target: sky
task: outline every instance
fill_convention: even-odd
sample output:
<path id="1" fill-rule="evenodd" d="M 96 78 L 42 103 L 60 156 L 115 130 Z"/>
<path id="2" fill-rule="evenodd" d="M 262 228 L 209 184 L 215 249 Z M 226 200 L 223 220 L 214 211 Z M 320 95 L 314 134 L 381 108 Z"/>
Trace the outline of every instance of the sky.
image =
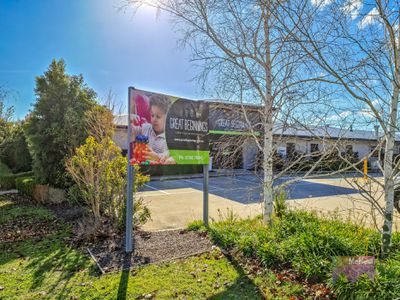
<path id="1" fill-rule="evenodd" d="M 131 9 L 122 11 L 120 0 L 0 0 L 0 85 L 6 88 L 9 93 L 6 104 L 15 108 L 15 119 L 22 119 L 32 107 L 35 100 L 35 77 L 43 74 L 53 59 L 63 58 L 66 62 L 68 74 L 82 74 L 87 84 L 97 92 L 99 98 L 104 98 L 111 88 L 118 102 L 126 104 L 128 87 L 133 86 L 137 88 L 195 99 L 201 97 L 198 86 L 191 80 L 195 74 L 189 59 L 190 54 L 177 46 L 178 34 L 174 32 L 168 18 L 162 14 L 157 18 L 155 9 L 144 7 L 135 16 Z"/>
<path id="2" fill-rule="evenodd" d="M 122 0 L 0 0 L 0 86 L 9 91 L 6 105 L 15 107 L 14 119 L 22 119 L 29 111 L 35 101 L 35 77 L 43 74 L 53 59 L 63 58 L 66 62 L 68 74 L 82 74 L 87 84 L 97 92 L 99 99 L 103 99 L 111 88 L 117 101 L 126 107 L 128 86 L 132 86 L 141 89 L 194 99 L 203 99 L 211 96 L 202 94 L 199 85 L 192 81 L 196 71 L 190 62 L 190 53 L 176 46 L 180 36 L 174 32 L 167 16 L 163 13 L 158 17 L 155 9 L 144 7 L 134 14 L 132 9 L 121 10 Z M 354 0 L 347 10 L 357 24 L 362 28 L 373 23 L 371 7 L 363 7 L 361 0 Z M 341 122 L 346 118 L 354 118 L 354 112 L 346 108 L 331 115 L 326 120 L 334 123 Z M 332 0 L 311 0 L 316 3 L 323 2 L 322 7 L 329 4 Z M 359 17 L 361 9 L 371 12 L 363 17 Z M 360 114 L 367 113 L 363 107 L 355 118 L 359 119 Z"/>

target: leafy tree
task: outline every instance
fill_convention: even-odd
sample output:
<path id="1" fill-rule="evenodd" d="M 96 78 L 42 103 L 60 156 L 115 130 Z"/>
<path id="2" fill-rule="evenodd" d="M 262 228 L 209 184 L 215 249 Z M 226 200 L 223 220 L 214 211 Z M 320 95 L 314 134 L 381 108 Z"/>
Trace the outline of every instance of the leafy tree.
<path id="1" fill-rule="evenodd" d="M 95 104 L 96 93 L 84 83 L 83 75 L 67 75 L 65 69 L 65 63 L 62 59 L 52 61 L 48 69 L 43 75 L 36 78 L 36 86 L 35 90 L 37 99 L 26 127 L 26 131 L 33 159 L 33 169 L 36 177 L 39 183 L 48 184 L 57 187 L 65 188 L 70 185 L 70 180 L 65 170 L 65 161 L 68 156 L 72 154 L 74 149 L 84 143 L 87 136 L 85 128 L 85 112 L 92 108 Z"/>

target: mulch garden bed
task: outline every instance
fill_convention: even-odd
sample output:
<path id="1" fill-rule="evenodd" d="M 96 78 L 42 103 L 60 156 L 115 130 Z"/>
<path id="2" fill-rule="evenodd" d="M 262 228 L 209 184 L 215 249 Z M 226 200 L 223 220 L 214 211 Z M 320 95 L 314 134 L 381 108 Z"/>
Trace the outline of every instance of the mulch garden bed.
<path id="1" fill-rule="evenodd" d="M 191 231 L 183 230 L 170 230 L 154 232 L 135 231 L 134 248 L 134 252 L 128 256 L 125 253 L 124 242 L 124 233 L 118 233 L 112 230 L 110 224 L 105 223 L 102 229 L 103 231 L 96 239 L 89 242 L 82 241 L 76 231 L 80 232 L 85 231 L 91 226 L 90 223 L 85 223 L 85 211 L 79 207 L 72 207 L 67 204 L 53 205 L 46 205 L 36 204 L 26 197 L 20 194 L 9 194 L 0 196 L 0 199 L 7 200 L 23 205 L 30 206 L 41 206 L 50 210 L 55 214 L 56 218 L 52 220 L 41 220 L 26 218 L 22 218 L 10 221 L 2 225 L 2 231 L 0 235 L 0 242 L 13 242 L 25 240 L 29 238 L 40 238 L 57 232 L 60 228 L 61 222 L 72 225 L 74 235 L 65 239 L 72 247 L 77 247 L 87 249 L 90 254 L 96 261 L 102 272 L 112 272 L 136 266 L 154 263 L 158 263 L 200 254 L 213 250 L 213 245 L 206 235 Z"/>
<path id="2" fill-rule="evenodd" d="M 12 193 L 0 195 L 0 200 L 5 200 L 14 202 L 14 203 L 26 206 L 41 207 L 48 209 L 53 212 L 57 219 L 62 219 L 65 223 L 73 224 L 81 219 L 85 216 L 85 209 L 81 206 L 72 206 L 67 203 L 55 204 L 48 204 L 38 203 L 33 200 L 27 196 L 23 195 L 19 193 Z"/>
<path id="3" fill-rule="evenodd" d="M 277 279 L 275 283 L 278 285 L 283 285 L 287 283 L 293 283 L 302 285 L 304 289 L 302 295 L 304 298 L 319 299 L 336 299 L 336 298 L 332 290 L 328 289 L 324 284 L 315 282 L 301 277 L 289 264 L 271 266 L 270 269 L 275 275 Z M 263 272 L 266 268 L 260 260 L 246 256 L 240 251 L 231 249 L 230 251 L 224 253 L 231 262 L 240 266 L 244 271 L 248 277 L 252 279 Z M 301 297 L 293 297 L 289 299 L 304 299 Z M 272 289 L 270 289 L 271 292 L 276 292 Z"/>
<path id="4" fill-rule="evenodd" d="M 49 220 L 37 220 L 26 218 L 21 218 L 21 219 L 9 221 L 1 225 L 0 238 L 0 243 L 15 242 L 23 241 L 32 238 L 39 239 L 49 235 L 54 234 L 59 230 L 59 224 L 57 220 L 47 221 Z"/>
<path id="5" fill-rule="evenodd" d="M 0 237 L 0 243 L 9 243 L 23 241 L 29 239 L 39 239 L 52 234 L 56 233 L 60 227 L 60 223 L 58 219 L 46 220 L 41 220 L 33 218 L 27 217 L 22 217 L 13 220 L 9 220 L 1 224 Z M 23 196 L 19 194 L 6 194 L 0 196 L 0 200 L 6 200 L 21 204 L 26 206 L 30 206 L 33 204 Z"/>
<path id="6" fill-rule="evenodd" d="M 140 231 L 135 233 L 134 246 L 134 251 L 132 255 L 125 255 L 124 240 L 119 238 L 113 240 L 107 239 L 88 248 L 103 272 L 111 272 L 118 271 L 132 267 L 152 263 L 158 263 L 180 258 L 197 255 L 202 253 L 212 251 L 213 245 L 208 238 L 195 232 L 183 230 L 166 230 L 168 231 L 148 232 Z"/>

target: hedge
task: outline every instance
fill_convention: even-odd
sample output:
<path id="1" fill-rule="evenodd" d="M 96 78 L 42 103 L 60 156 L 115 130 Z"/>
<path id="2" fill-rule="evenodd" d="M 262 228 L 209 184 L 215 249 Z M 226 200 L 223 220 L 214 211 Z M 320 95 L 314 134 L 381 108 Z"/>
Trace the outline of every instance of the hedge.
<path id="1" fill-rule="evenodd" d="M 16 185 L 16 189 L 23 194 L 28 196 L 33 197 L 34 195 L 35 185 L 36 185 L 35 181 L 33 177 L 20 177 L 22 178 L 17 178 L 15 181 Z"/>
<path id="2" fill-rule="evenodd" d="M 16 187 L 16 179 L 18 178 L 29 177 L 33 176 L 33 172 L 31 171 L 27 172 L 24 172 L 16 174 L 12 174 L 3 176 L 0 176 L 0 190 L 4 190 L 15 189 Z"/>

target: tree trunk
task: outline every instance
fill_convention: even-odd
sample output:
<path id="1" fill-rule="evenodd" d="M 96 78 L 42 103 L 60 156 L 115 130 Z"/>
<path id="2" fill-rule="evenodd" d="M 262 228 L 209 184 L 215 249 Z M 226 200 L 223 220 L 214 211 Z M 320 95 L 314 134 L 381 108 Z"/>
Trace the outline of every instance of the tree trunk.
<path id="1" fill-rule="evenodd" d="M 271 223 L 271 218 L 273 210 L 273 197 L 274 199 L 273 190 L 273 154 L 272 156 L 273 151 L 272 146 L 273 148 L 272 135 L 272 123 L 267 123 L 269 124 L 265 124 L 264 137 L 264 142 L 263 165 L 264 174 L 263 183 L 263 197 L 264 209 L 263 218 L 266 223 Z"/>
<path id="2" fill-rule="evenodd" d="M 272 142 L 273 134 L 273 124 L 272 111 L 273 107 L 272 86 L 272 77 L 270 39 L 269 41 L 270 33 L 270 14 L 269 16 L 270 1 L 267 1 L 267 3 L 263 8 L 265 48 L 265 87 L 266 87 L 264 103 L 264 130 L 263 153 L 263 168 L 264 172 L 263 185 L 263 199 L 264 209 L 263 218 L 265 222 L 271 224 L 271 218 L 273 210 L 273 200 L 274 196 L 273 191 L 273 140 Z"/>
<path id="3" fill-rule="evenodd" d="M 382 243 L 381 247 L 382 253 L 382 257 L 386 257 L 390 250 L 391 245 L 392 231 L 393 221 L 394 199 L 394 183 L 393 160 L 393 151 L 395 143 L 395 137 L 397 121 L 397 110 L 399 93 L 399 89 L 396 83 L 394 83 L 394 90 L 393 97 L 391 102 L 390 117 L 388 129 L 388 133 L 386 139 L 385 151 L 384 172 L 384 179 L 385 183 L 384 187 L 385 195 L 385 205 L 386 203 L 384 218 L 384 224 L 382 230 Z"/>

